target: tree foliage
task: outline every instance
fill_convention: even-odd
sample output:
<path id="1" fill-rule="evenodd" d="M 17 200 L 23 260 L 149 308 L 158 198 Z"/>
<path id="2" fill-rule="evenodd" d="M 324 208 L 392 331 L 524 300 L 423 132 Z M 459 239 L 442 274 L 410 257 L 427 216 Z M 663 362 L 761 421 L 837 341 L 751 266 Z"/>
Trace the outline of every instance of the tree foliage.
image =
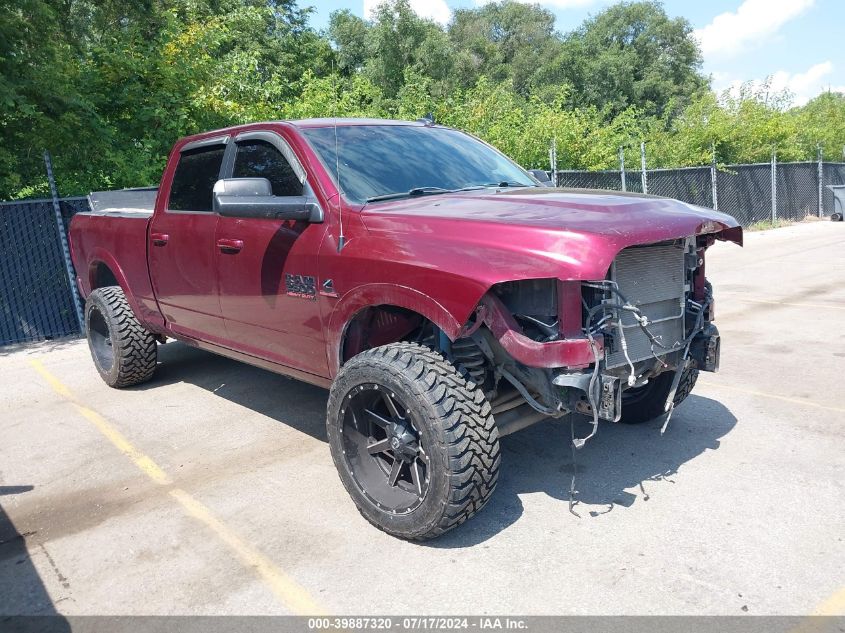
<path id="1" fill-rule="evenodd" d="M 581 27 L 564 39 L 561 52 L 556 61 L 556 79 L 572 86 L 574 105 L 606 108 L 614 116 L 629 107 L 636 107 L 644 115 L 661 115 L 668 106 L 682 106 L 707 88 L 707 80 L 700 74 L 701 54 L 693 37 L 690 22 L 682 18 L 670 19 L 657 1 L 620 3 L 589 19 Z"/>
<path id="2" fill-rule="evenodd" d="M 557 33 L 552 14 L 540 7 L 507 0 L 456 11 L 448 28 L 418 17 L 405 0 L 388 0 L 369 21 L 342 10 L 333 14 L 325 34 L 309 26 L 310 11 L 289 0 L 8 0 L 0 8 L 0 199 L 46 194 L 42 150 L 52 151 L 61 194 L 76 194 L 99 188 L 155 183 L 174 139 L 186 134 L 256 120 L 342 115 L 414 119 L 432 111 L 438 121 L 477 134 L 528 167 L 547 167 L 549 143 L 556 138 L 560 168 L 616 168 L 618 147 L 626 147 L 630 164 L 638 162 L 639 141 L 646 140 L 651 166 L 695 165 L 710 162 L 714 146 L 721 163 L 767 161 L 775 148 L 781 160 L 814 159 L 819 146 L 828 159 L 839 159 L 845 140 L 845 95 L 824 93 L 802 108 L 790 108 L 790 95 L 747 84 L 738 94 L 714 95 L 700 71 L 700 56 L 686 20 L 669 18 L 656 2 L 614 4 L 569 34 Z"/>

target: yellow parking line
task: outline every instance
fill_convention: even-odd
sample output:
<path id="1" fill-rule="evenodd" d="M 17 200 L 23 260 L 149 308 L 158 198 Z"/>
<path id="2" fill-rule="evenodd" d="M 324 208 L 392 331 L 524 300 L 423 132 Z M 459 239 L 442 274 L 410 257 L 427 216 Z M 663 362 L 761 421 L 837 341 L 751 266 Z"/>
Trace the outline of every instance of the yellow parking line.
<path id="1" fill-rule="evenodd" d="M 809 616 L 801 621 L 798 625 L 789 631 L 789 633 L 819 633 L 825 630 L 831 630 L 828 622 L 821 618 L 812 616 L 839 616 L 845 614 L 845 587 L 842 587 L 823 602 L 817 606 Z"/>
<path id="2" fill-rule="evenodd" d="M 819 404 L 811 401 L 795 398 L 788 397 L 730 385 L 699 381 L 698 384 L 706 387 L 710 387 L 718 389 L 726 389 L 761 397 L 779 400 L 792 403 L 841 413 L 845 413 L 845 408 Z"/>
<path id="3" fill-rule="evenodd" d="M 169 495 L 179 503 L 188 514 L 208 527 L 240 560 L 245 566 L 254 570 L 288 609 L 298 615 L 325 614 L 305 588 L 298 584 L 261 552 L 240 538 L 233 530 L 220 520 L 202 503 L 180 488 L 170 488 Z M 172 479 L 149 457 L 134 447 L 124 435 L 97 412 L 81 404 L 71 391 L 43 366 L 40 360 L 32 359 L 30 363 L 34 369 L 56 393 L 68 400 L 80 414 L 93 424 L 115 447 L 132 460 L 141 471 L 157 484 L 167 486 L 173 483 Z"/>
<path id="4" fill-rule="evenodd" d="M 823 615 L 828 616 L 845 614 L 845 587 L 843 587 L 829 597 L 814 610 L 814 615 Z"/>

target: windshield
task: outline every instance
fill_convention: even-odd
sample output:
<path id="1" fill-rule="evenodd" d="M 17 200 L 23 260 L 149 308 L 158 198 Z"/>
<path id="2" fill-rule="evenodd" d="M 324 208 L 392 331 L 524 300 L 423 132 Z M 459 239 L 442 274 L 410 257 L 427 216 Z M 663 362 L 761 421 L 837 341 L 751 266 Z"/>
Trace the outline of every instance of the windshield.
<path id="1" fill-rule="evenodd" d="M 536 182 L 519 167 L 499 152 L 468 135 L 452 129 L 404 125 L 356 125 L 337 127 L 337 143 L 340 156 L 341 187 L 346 198 L 355 202 L 364 202 L 370 199 L 395 194 L 413 195 L 421 190 L 432 192 L 478 186 L 494 186 L 505 183 L 509 186 L 536 186 Z M 337 182 L 334 127 L 302 128 L 301 132 L 310 143 Z"/>

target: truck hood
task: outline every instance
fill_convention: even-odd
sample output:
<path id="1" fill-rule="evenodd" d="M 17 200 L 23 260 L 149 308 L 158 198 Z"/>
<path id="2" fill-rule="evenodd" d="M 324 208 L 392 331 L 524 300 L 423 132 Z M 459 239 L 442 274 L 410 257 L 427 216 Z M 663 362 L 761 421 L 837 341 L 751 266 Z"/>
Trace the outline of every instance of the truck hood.
<path id="1" fill-rule="evenodd" d="M 399 259 L 445 272 L 454 269 L 489 284 L 523 278 L 602 279 L 616 254 L 628 246 L 647 244 L 701 234 L 714 234 L 718 238 L 742 244 L 742 230 L 732 216 L 671 199 L 613 192 L 538 188 L 475 191 L 438 195 L 367 205 L 362 212 L 362 219 L 375 243 L 375 252 L 387 259 Z"/>

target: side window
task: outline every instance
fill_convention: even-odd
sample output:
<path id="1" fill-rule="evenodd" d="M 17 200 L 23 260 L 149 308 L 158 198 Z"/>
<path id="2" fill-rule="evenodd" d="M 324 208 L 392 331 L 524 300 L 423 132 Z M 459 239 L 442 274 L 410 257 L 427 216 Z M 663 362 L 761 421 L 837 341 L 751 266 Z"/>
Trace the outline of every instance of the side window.
<path id="1" fill-rule="evenodd" d="M 212 212 L 212 189 L 218 178 L 226 146 L 221 145 L 208 148 L 200 148 L 183 152 L 180 157 L 173 179 L 168 205 L 168 209 L 173 210 Z"/>
<path id="2" fill-rule="evenodd" d="M 270 143 L 260 140 L 250 140 L 238 143 L 238 147 L 233 170 L 233 177 L 261 177 L 266 178 L 271 182 L 273 195 L 278 196 L 303 196 L 303 185 L 283 155 Z"/>

